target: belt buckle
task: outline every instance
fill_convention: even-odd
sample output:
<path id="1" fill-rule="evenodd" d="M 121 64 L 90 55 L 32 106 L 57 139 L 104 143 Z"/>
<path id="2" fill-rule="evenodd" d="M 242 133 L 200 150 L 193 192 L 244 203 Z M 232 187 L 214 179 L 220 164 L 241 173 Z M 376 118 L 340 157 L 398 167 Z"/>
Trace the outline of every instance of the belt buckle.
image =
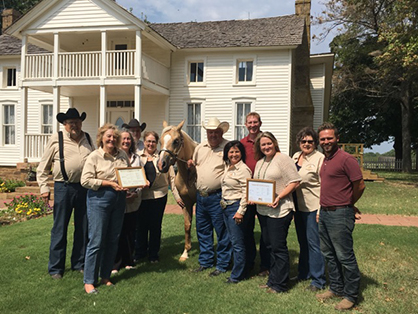
<path id="1" fill-rule="evenodd" d="M 210 194 L 206 191 L 199 191 L 199 194 L 203 197 L 208 197 L 209 195 Z"/>

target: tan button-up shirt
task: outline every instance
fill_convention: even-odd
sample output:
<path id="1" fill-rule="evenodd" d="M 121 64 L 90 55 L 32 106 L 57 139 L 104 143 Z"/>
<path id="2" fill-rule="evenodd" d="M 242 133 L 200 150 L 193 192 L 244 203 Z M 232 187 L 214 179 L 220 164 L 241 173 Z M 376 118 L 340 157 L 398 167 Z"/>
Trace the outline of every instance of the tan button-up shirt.
<path id="1" fill-rule="evenodd" d="M 207 141 L 198 145 L 195 150 L 193 156 L 193 160 L 196 166 L 197 176 L 197 180 L 196 184 L 197 190 L 202 191 L 212 191 L 217 190 L 221 188 L 221 179 L 225 168 L 223 158 L 223 152 L 224 146 L 229 142 L 224 139 L 219 146 L 215 148 L 212 148 Z"/>
<path id="2" fill-rule="evenodd" d="M 311 212 L 319 209 L 320 205 L 319 201 L 320 197 L 320 178 L 319 173 L 325 156 L 315 149 L 312 153 L 304 157 L 302 165 L 299 171 L 299 175 L 301 176 L 302 180 L 299 187 L 296 191 L 298 206 L 298 210 L 305 212 Z M 297 163 L 302 152 L 296 152 L 293 157 L 294 162 Z"/>
<path id="3" fill-rule="evenodd" d="M 153 160 L 152 160 L 154 167 L 156 171 L 156 177 L 150 188 L 145 187 L 142 191 L 142 199 L 144 200 L 155 199 L 163 197 L 168 193 L 168 186 L 170 185 L 173 194 L 176 200 L 180 199 L 179 194 L 175 185 L 175 174 L 174 170 L 171 165 L 167 173 L 161 173 L 158 169 L 157 163 L 158 159 L 158 152 L 156 151 L 152 156 Z M 141 157 L 141 162 L 145 165 L 147 162 L 147 156 L 144 152 Z"/>
<path id="4" fill-rule="evenodd" d="M 251 178 L 252 174 L 248 166 L 241 160 L 235 165 L 231 166 L 227 165 L 225 168 L 224 176 L 223 174 L 221 183 L 222 187 L 222 198 L 226 200 L 236 200 L 240 199 L 240 204 L 239 209 L 236 211 L 242 215 L 246 214 L 245 213 L 247 208 L 246 193 L 246 184 L 247 178 Z"/>
<path id="5" fill-rule="evenodd" d="M 64 163 L 66 172 L 70 183 L 79 183 L 85 162 L 88 156 L 94 149 L 89 143 L 84 132 L 82 139 L 78 143 L 70 137 L 70 133 L 63 130 Z M 40 194 L 51 192 L 48 184 L 48 176 L 52 168 L 53 170 L 53 180 L 55 181 L 64 182 L 60 167 L 59 146 L 58 133 L 51 136 L 44 150 L 44 153 L 37 168 L 37 181 L 40 188 Z"/>
<path id="6" fill-rule="evenodd" d="M 117 155 L 113 156 L 107 153 L 100 147 L 89 155 L 85 163 L 80 181 L 82 186 L 86 188 L 94 190 L 98 190 L 101 186 L 103 180 L 117 182 L 117 177 L 115 169 L 117 167 L 129 167 L 130 163 L 129 159 L 127 155 L 122 149 L 118 149 Z"/>

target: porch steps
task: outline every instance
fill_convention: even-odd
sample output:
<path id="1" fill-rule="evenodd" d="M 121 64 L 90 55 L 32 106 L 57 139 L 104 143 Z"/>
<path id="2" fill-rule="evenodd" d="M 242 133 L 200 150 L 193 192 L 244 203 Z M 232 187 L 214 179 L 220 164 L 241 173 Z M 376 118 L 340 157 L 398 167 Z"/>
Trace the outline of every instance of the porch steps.
<path id="1" fill-rule="evenodd" d="M 372 172 L 371 171 L 366 169 L 362 169 L 363 177 L 364 180 L 367 181 L 372 181 L 383 182 L 385 179 Z"/>

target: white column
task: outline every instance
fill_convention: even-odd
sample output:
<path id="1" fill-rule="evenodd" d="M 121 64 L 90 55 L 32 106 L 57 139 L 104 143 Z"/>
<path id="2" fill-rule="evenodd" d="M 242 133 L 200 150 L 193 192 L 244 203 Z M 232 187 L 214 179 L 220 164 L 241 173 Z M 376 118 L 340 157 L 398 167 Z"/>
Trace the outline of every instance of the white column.
<path id="1" fill-rule="evenodd" d="M 141 31 L 136 31 L 136 44 L 135 63 L 135 68 L 134 70 L 135 78 L 140 79 L 141 79 L 142 75 L 142 35 Z"/>
<path id="2" fill-rule="evenodd" d="M 57 120 L 56 121 L 56 117 L 59 111 L 60 105 L 60 87 L 56 86 L 54 86 L 53 89 L 53 133 L 56 133 L 59 129 L 59 124 Z"/>
<path id="3" fill-rule="evenodd" d="M 106 86 L 102 85 L 100 87 L 100 96 L 99 115 L 99 126 L 102 126 L 106 121 L 106 107 L 107 99 L 106 90 Z"/>
<path id="4" fill-rule="evenodd" d="M 27 126 L 27 117 L 26 119 L 27 112 L 28 92 L 27 94 L 28 88 L 26 87 L 22 87 L 21 90 L 21 104 L 20 109 L 21 107 L 20 117 L 21 123 L 20 132 L 20 145 L 24 148 L 20 150 L 20 162 L 24 162 L 25 160 L 27 150 L 25 137 Z"/>
<path id="5" fill-rule="evenodd" d="M 101 34 L 101 54 L 102 58 L 101 71 L 101 77 L 102 79 L 106 77 L 106 59 L 107 41 L 107 36 L 106 31 L 102 31 Z"/>
<path id="6" fill-rule="evenodd" d="M 27 51 L 27 36 L 23 34 L 22 38 L 21 57 L 21 63 L 19 83 L 19 87 L 21 88 L 20 111 L 20 144 L 23 149 L 20 150 L 20 154 L 19 159 L 23 163 L 25 160 L 27 147 L 26 146 L 26 142 L 25 138 L 27 122 L 27 87 L 23 87 L 23 82 L 25 78 L 25 66 L 26 58 L 25 58 Z"/>
<path id="7" fill-rule="evenodd" d="M 141 85 L 135 85 L 134 88 L 134 99 L 135 109 L 135 113 L 134 117 L 140 121 L 141 123 Z"/>
<path id="8" fill-rule="evenodd" d="M 53 80 L 59 79 L 58 78 L 58 66 L 59 68 L 58 61 L 58 54 L 60 49 L 59 46 L 60 45 L 59 40 L 59 35 L 58 33 L 54 33 L 54 49 L 53 56 L 54 60 L 53 65 Z"/>
<path id="9" fill-rule="evenodd" d="M 136 42 L 135 65 L 135 77 L 137 81 L 136 85 L 134 87 L 134 94 L 135 112 L 134 117 L 138 119 L 141 123 L 141 89 L 142 67 L 142 32 L 140 31 L 136 31 Z"/>

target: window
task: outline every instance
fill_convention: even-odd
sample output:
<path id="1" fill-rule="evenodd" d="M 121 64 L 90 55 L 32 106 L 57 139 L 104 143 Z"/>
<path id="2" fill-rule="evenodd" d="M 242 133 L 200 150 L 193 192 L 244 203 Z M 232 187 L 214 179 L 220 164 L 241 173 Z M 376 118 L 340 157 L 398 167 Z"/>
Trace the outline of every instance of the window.
<path id="1" fill-rule="evenodd" d="M 10 87 L 15 87 L 16 85 L 16 68 L 10 68 L 8 69 L 7 70 L 7 86 Z"/>
<path id="2" fill-rule="evenodd" d="M 42 117 L 41 132 L 44 134 L 52 134 L 53 130 L 53 105 L 51 104 L 43 104 L 42 107 Z"/>
<path id="3" fill-rule="evenodd" d="M 238 61 L 238 82 L 251 82 L 253 78 L 253 61 Z"/>
<path id="4" fill-rule="evenodd" d="M 235 138 L 239 140 L 246 136 L 248 133 L 248 131 L 245 125 L 246 120 L 246 116 L 250 111 L 251 113 L 251 102 L 237 102 L 236 105 L 236 113 L 235 134 L 236 134 Z"/>
<path id="5" fill-rule="evenodd" d="M 15 105 L 4 105 L 3 108 L 3 129 L 4 139 L 3 137 L 4 144 L 15 144 Z"/>
<path id="6" fill-rule="evenodd" d="M 189 70 L 190 68 L 189 75 L 189 83 L 198 83 L 203 82 L 204 78 L 204 63 L 202 62 L 190 62 L 189 65 Z"/>
<path id="7" fill-rule="evenodd" d="M 190 137 L 195 141 L 199 143 L 201 142 L 201 103 L 189 103 L 187 106 L 187 132 Z"/>

